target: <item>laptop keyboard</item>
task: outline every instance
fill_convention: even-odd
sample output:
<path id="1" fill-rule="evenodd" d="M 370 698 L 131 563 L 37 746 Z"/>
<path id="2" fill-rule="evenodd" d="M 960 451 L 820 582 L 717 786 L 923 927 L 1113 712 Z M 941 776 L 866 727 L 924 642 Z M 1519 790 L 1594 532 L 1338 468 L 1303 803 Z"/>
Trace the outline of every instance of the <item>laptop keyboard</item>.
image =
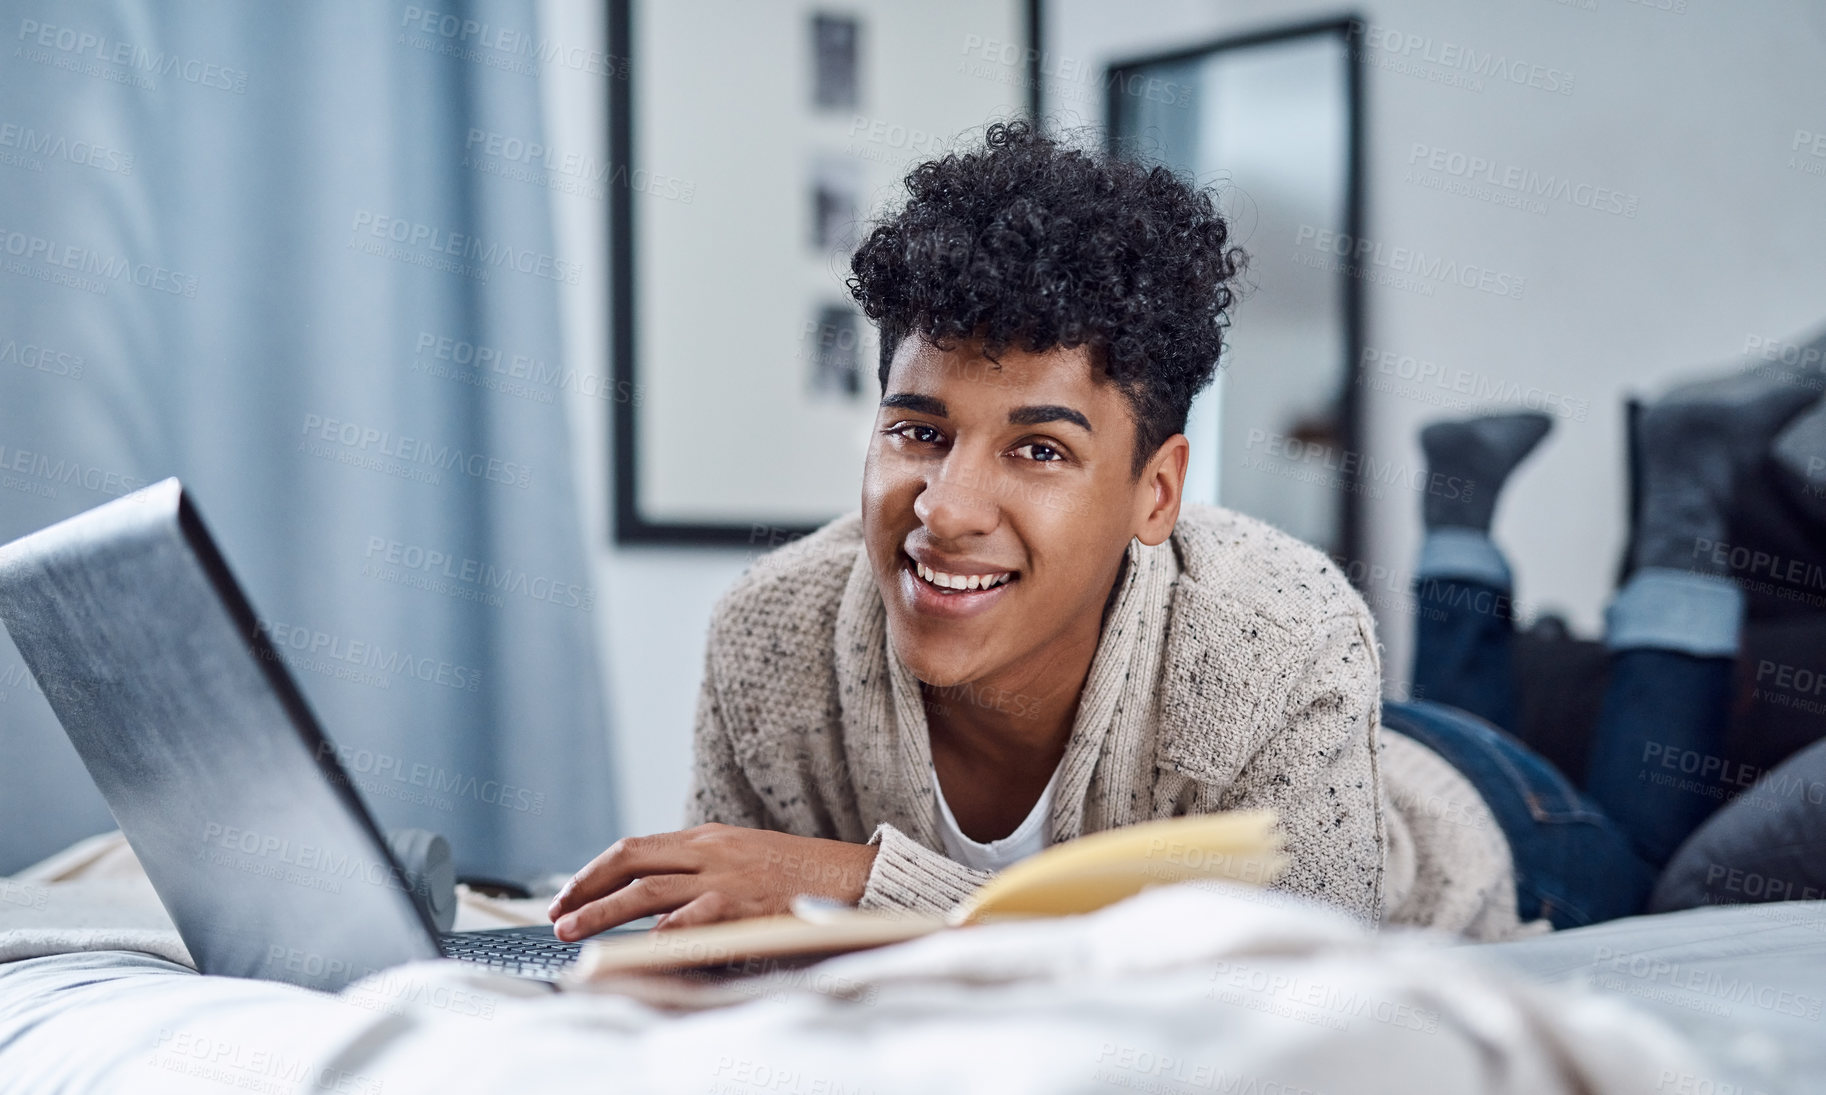
<path id="1" fill-rule="evenodd" d="M 550 927 L 533 927 L 443 934 L 440 938 L 441 948 L 446 957 L 476 964 L 511 974 L 543 980 L 554 980 L 579 958 L 581 943 L 561 941 L 552 936 Z"/>

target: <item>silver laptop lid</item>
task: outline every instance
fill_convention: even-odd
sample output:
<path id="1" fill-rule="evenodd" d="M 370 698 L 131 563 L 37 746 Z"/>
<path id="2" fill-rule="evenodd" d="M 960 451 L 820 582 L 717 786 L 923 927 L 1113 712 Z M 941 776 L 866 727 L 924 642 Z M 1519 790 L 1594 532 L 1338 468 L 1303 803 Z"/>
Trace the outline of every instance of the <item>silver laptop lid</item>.
<path id="1" fill-rule="evenodd" d="M 336 989 L 374 970 L 439 955 L 435 934 L 323 734 L 177 480 L 172 478 L 0 547 L 0 616 L 138 857 L 202 972 Z"/>

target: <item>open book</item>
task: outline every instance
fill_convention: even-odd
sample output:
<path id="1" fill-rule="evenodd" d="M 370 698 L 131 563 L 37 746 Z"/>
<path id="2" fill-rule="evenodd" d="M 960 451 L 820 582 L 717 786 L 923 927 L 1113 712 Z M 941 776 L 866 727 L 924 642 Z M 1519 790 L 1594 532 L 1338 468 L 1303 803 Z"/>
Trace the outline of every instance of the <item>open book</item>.
<path id="1" fill-rule="evenodd" d="M 1273 811 L 1245 811 L 1160 820 L 1094 834 L 1056 845 L 1001 872 L 946 916 L 799 904 L 794 914 L 754 918 L 597 941 L 587 944 L 571 979 L 584 982 L 623 974 L 743 963 L 755 960 L 841 953 L 899 942 L 941 930 L 1000 920 L 1091 912 L 1154 886 L 1197 880 L 1221 880 L 1264 885 L 1276 879 L 1287 864 Z"/>

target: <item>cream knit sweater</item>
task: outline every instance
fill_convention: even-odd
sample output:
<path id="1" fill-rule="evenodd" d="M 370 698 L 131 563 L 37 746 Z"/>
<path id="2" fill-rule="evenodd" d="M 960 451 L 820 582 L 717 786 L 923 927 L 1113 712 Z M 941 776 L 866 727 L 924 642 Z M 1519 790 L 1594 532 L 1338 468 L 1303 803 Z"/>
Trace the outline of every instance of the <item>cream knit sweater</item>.
<path id="1" fill-rule="evenodd" d="M 1068 740 L 1049 820 L 1049 843 L 1155 818 L 1255 807 L 1273 808 L 1281 817 L 1291 863 L 1278 888 L 1336 905 L 1366 920 L 1435 927 L 1482 939 L 1506 938 L 1517 931 L 1512 863 L 1507 843 L 1473 787 L 1434 753 L 1398 734 L 1379 734 L 1379 659 L 1371 619 L 1361 599 L 1323 555 L 1260 522 L 1220 508 L 1186 507 L 1169 542 L 1150 549 L 1132 541 Z M 862 544 L 860 519 L 852 515 L 763 558 L 722 599 L 713 617 L 697 720 L 689 823 L 717 822 L 880 845 L 862 904 L 940 910 L 952 906 L 989 878 L 942 854 L 921 685 L 889 648 L 884 612 Z"/>

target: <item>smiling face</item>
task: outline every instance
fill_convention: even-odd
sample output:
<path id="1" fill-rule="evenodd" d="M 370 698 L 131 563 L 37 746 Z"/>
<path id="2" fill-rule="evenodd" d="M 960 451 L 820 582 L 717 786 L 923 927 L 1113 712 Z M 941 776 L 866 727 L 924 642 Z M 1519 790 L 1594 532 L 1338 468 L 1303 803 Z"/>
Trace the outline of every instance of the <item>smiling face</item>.
<path id="1" fill-rule="evenodd" d="M 1177 517 L 1186 461 L 1186 439 L 1175 434 L 1134 473 L 1135 422 L 1121 390 L 1095 375 L 1089 350 L 1008 351 L 992 362 L 970 343 L 946 351 L 913 336 L 902 341 L 891 365 L 864 474 L 862 509 L 866 543 L 895 651 L 921 681 L 936 687 L 989 680 L 1044 692 L 1055 667 L 1072 665 L 1082 675 L 1097 639 L 1103 609 L 1131 537 L 1156 545 L 1168 536 Z"/>

